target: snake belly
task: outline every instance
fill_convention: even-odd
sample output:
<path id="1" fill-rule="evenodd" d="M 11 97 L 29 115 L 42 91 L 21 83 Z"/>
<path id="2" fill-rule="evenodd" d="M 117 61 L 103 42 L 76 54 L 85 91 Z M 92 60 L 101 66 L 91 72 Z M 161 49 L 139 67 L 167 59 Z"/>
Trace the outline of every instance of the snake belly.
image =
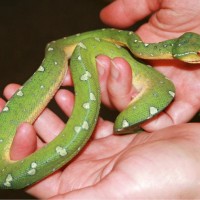
<path id="1" fill-rule="evenodd" d="M 89 139 L 95 127 L 98 117 L 100 106 L 100 88 L 98 80 L 98 75 L 96 67 L 96 55 L 104 54 L 112 58 L 117 57 L 121 57 L 127 60 L 131 66 L 134 86 L 138 91 L 138 96 L 132 100 L 125 110 L 120 113 L 115 122 L 114 128 L 116 133 L 120 134 L 133 132 L 138 129 L 139 124 L 161 112 L 173 100 L 175 93 L 175 88 L 171 81 L 151 67 L 146 65 L 141 62 L 136 60 L 126 48 L 129 48 L 132 53 L 139 57 L 143 57 L 153 59 L 153 50 L 149 56 L 149 49 L 156 49 L 152 45 L 143 43 L 137 35 L 132 32 L 109 29 L 102 29 L 72 36 L 49 43 L 46 48 L 45 58 L 37 70 L 33 75 L 15 94 L 7 103 L 0 114 L 0 189 L 17 189 L 26 187 L 42 179 L 55 171 L 70 161 L 84 146 Z M 69 59 L 70 59 L 70 68 L 75 89 L 75 103 L 73 112 L 62 132 L 51 142 L 22 160 L 14 161 L 10 159 L 10 149 L 17 127 L 24 122 L 33 123 L 48 103 L 60 86 L 66 73 Z M 167 48 L 160 48 L 162 52 L 160 54 L 163 59 L 166 54 L 171 54 L 172 43 L 176 40 L 169 40 Z M 156 58 L 159 58 L 158 52 L 156 51 Z M 158 46 L 164 45 L 161 42 Z"/>

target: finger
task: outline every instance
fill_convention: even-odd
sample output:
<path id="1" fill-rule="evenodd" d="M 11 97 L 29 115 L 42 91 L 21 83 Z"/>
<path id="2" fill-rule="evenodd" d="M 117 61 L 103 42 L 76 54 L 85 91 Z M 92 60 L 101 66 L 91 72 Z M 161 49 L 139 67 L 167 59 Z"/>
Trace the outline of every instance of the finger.
<path id="1" fill-rule="evenodd" d="M 12 84 L 14 83 L 8 85 L 4 88 L 3 95 L 7 98 L 5 99 L 10 99 L 14 94 L 20 87 L 20 85 L 18 84 Z"/>
<path id="2" fill-rule="evenodd" d="M 120 58 L 114 58 L 111 63 L 111 67 L 109 76 L 108 81 L 108 88 L 110 100 L 115 107 L 120 111 L 124 109 L 135 95 L 137 94 L 137 92 L 132 83 L 132 72 L 130 66 L 124 59 Z"/>
<path id="3" fill-rule="evenodd" d="M 104 138 L 113 134 L 113 123 L 109 121 L 105 120 L 104 120 L 101 118 L 100 117 L 95 128 L 94 132 L 92 136 L 93 139 L 97 139 Z"/>
<path id="4" fill-rule="evenodd" d="M 10 152 L 11 159 L 15 160 L 19 160 L 22 159 L 35 151 L 37 146 L 37 139 L 36 134 L 34 129 L 31 125 L 27 123 L 22 123 L 17 129 L 15 137 L 14 137 Z M 4 90 L 4 96 L 8 99 L 10 99 L 15 92 L 19 89 L 20 85 L 16 84 L 10 84 L 6 86 Z M 0 100 L 0 109 L 3 109 L 4 104 L 5 106 L 5 100 L 4 102 L 1 98 Z"/>
<path id="5" fill-rule="evenodd" d="M 158 0 L 151 0 L 153 1 L 143 0 L 140 1 L 136 0 L 116 0 L 101 11 L 100 16 L 101 20 L 106 24 L 110 26 L 121 28 L 126 28 L 132 25 L 136 22 L 144 18 L 159 8 L 160 4 Z"/>
<path id="6" fill-rule="evenodd" d="M 72 86 L 73 84 L 73 82 L 71 74 L 70 69 L 68 68 L 66 76 L 64 78 L 62 85 L 65 86 Z"/>
<path id="7" fill-rule="evenodd" d="M 0 110 L 1 112 L 4 107 L 6 103 L 1 97 L 0 100 Z"/>
<path id="8" fill-rule="evenodd" d="M 52 141 L 55 137 L 59 135 L 59 134 L 62 130 L 64 128 L 64 124 L 62 120 L 53 112 L 47 108 L 42 112 L 42 113 L 37 119 L 34 124 L 34 127 L 37 133 L 43 141 L 48 143 L 48 142 Z"/>
<path id="9" fill-rule="evenodd" d="M 200 106 L 195 106 L 188 102 L 180 101 L 175 99 L 175 101 L 163 112 L 157 116 L 148 121 L 142 125 L 143 129 L 150 132 L 154 131 L 170 126 L 187 122 L 192 119 L 192 118 L 196 113 L 196 112 L 200 107 Z"/>
<path id="10" fill-rule="evenodd" d="M 99 80 L 101 93 L 101 99 L 104 104 L 105 105 L 109 107 L 112 107 L 109 97 L 108 91 L 107 88 L 107 82 L 110 69 L 111 61 L 109 57 L 105 56 L 103 56 L 101 55 L 96 58 L 97 63 L 97 67 L 99 76 Z"/>
<path id="11" fill-rule="evenodd" d="M 61 89 L 60 89 L 55 96 L 55 99 L 58 105 L 62 110 L 68 117 L 71 115 L 74 105 L 74 99 L 75 101 L 74 95 L 73 93 L 67 90 Z"/>
<path id="12" fill-rule="evenodd" d="M 156 131 L 161 129 L 167 127 L 171 126 L 175 124 L 173 120 L 173 118 L 170 113 L 169 110 L 169 109 L 162 112 L 154 117 L 152 119 L 148 120 L 141 125 L 141 126 L 145 131 L 150 132 Z"/>
<path id="13" fill-rule="evenodd" d="M 24 158 L 32 153 L 36 150 L 37 146 L 37 140 L 36 133 L 34 129 L 31 125 L 27 123 L 22 123 L 18 128 L 11 147 L 10 155 L 12 160 L 19 160 Z"/>
<path id="14" fill-rule="evenodd" d="M 175 100 L 165 111 L 156 116 L 150 120 L 149 120 L 142 125 L 142 128 L 147 131 L 150 132 L 158 130 L 162 128 L 168 127 L 174 125 L 183 123 L 187 122 L 192 119 L 192 117 L 196 114 L 196 110 L 195 106 L 194 106 L 189 103 L 181 101 L 177 101 Z"/>

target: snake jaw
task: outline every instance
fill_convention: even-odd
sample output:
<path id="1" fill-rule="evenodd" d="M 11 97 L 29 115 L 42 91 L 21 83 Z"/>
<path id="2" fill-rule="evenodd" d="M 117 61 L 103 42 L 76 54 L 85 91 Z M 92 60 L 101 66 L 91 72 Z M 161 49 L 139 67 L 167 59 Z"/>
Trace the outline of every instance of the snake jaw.
<path id="1" fill-rule="evenodd" d="M 179 53 L 173 55 L 173 57 L 186 63 L 195 64 L 200 63 L 200 51 L 196 52 L 193 52 Z"/>
<path id="2" fill-rule="evenodd" d="M 191 64 L 196 64 L 200 63 L 200 51 L 197 51 L 196 53 L 192 55 L 187 57 L 187 58 L 182 61 L 187 62 Z"/>

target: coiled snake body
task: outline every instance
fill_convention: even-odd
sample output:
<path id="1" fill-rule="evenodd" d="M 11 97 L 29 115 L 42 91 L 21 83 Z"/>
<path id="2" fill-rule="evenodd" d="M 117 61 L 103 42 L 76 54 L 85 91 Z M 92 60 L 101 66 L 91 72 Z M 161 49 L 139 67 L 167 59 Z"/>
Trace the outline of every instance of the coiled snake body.
<path id="1" fill-rule="evenodd" d="M 162 111 L 171 102 L 175 95 L 175 88 L 171 81 L 161 74 L 152 68 L 133 58 L 127 48 L 131 51 L 134 56 L 144 59 L 170 59 L 177 58 L 187 62 L 196 63 L 200 60 L 198 55 L 199 47 L 199 35 L 192 33 L 187 33 L 179 38 L 165 41 L 164 42 L 147 44 L 142 42 L 138 35 L 132 32 L 113 29 L 103 29 L 75 35 L 52 42 L 47 45 L 45 57 L 41 65 L 30 79 L 20 88 L 6 105 L 0 114 L 0 188 L 5 189 L 16 189 L 25 187 L 38 181 L 50 174 L 68 162 L 79 152 L 89 139 L 95 127 L 100 107 L 100 91 L 96 66 L 95 57 L 101 54 L 104 54 L 112 58 L 117 57 L 123 57 L 131 64 L 133 80 L 134 87 L 139 91 L 137 97 L 133 99 L 124 111 L 120 113 L 115 122 L 114 129 L 115 133 L 121 134 L 133 132 L 137 130 L 140 123 L 152 117 Z M 68 121 L 66 126 L 57 138 L 41 149 L 22 160 L 18 161 L 14 161 L 10 159 L 10 149 L 17 127 L 23 122 L 33 123 L 53 96 L 61 84 L 66 73 L 69 59 L 73 81 L 75 86 L 75 104 L 72 115 Z"/>

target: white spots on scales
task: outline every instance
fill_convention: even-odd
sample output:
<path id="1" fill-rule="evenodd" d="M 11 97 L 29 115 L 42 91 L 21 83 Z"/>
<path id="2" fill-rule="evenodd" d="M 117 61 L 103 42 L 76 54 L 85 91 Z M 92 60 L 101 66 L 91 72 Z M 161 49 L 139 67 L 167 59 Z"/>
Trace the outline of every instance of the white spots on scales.
<path id="1" fill-rule="evenodd" d="M 80 55 L 78 57 L 79 62 L 80 61 L 82 60 L 82 59 Z"/>
<path id="2" fill-rule="evenodd" d="M 169 94 L 173 97 L 175 97 L 175 92 L 171 91 L 169 91 Z"/>
<path id="3" fill-rule="evenodd" d="M 46 69 L 42 66 L 41 65 L 38 69 L 39 72 L 44 72 L 45 70 Z"/>
<path id="4" fill-rule="evenodd" d="M 56 153 L 63 157 L 64 156 L 68 155 L 67 154 L 67 153 L 66 149 L 60 146 L 57 146 L 56 149 Z"/>
<path id="5" fill-rule="evenodd" d="M 82 127 L 84 130 L 88 130 L 89 129 L 89 125 L 87 121 L 84 121 Z"/>
<path id="6" fill-rule="evenodd" d="M 79 133 L 81 130 L 81 126 L 75 126 L 74 129 L 76 133 Z"/>
<path id="7" fill-rule="evenodd" d="M 31 164 L 31 168 L 27 173 L 28 175 L 32 175 L 31 176 L 36 174 L 36 170 L 37 164 L 36 162 L 32 162 Z"/>
<path id="8" fill-rule="evenodd" d="M 50 47 L 49 46 L 48 51 L 54 51 L 54 48 Z"/>
<path id="9" fill-rule="evenodd" d="M 90 103 L 88 102 L 84 103 L 82 104 L 84 105 L 82 105 L 84 109 L 88 110 L 89 108 L 90 110 Z"/>
<path id="10" fill-rule="evenodd" d="M 85 71 L 85 72 L 80 78 L 81 81 L 86 81 L 90 78 L 92 77 L 92 76 L 89 71 Z"/>
<path id="11" fill-rule="evenodd" d="M 22 91 L 20 89 L 16 94 L 17 96 L 22 97 L 24 95 Z"/>
<path id="12" fill-rule="evenodd" d="M 84 49 L 87 49 L 87 47 L 81 42 L 77 45 Z"/>
<path id="13" fill-rule="evenodd" d="M 122 123 L 122 128 L 130 127 L 129 126 L 129 122 L 127 120 L 123 120 Z"/>
<path id="14" fill-rule="evenodd" d="M 90 100 L 92 101 L 96 101 L 96 97 L 95 97 L 94 93 L 90 92 Z"/>
<path id="15" fill-rule="evenodd" d="M 9 187 L 11 187 L 11 183 L 13 180 L 13 178 L 11 174 L 8 174 L 4 183 L 4 186 Z"/>
<path id="16" fill-rule="evenodd" d="M 154 115 L 158 113 L 158 109 L 155 107 L 150 107 L 149 110 L 150 111 L 150 115 Z"/>
<path id="17" fill-rule="evenodd" d="M 95 40 L 99 42 L 101 41 L 100 38 L 96 37 L 95 36 Z"/>
<path id="18" fill-rule="evenodd" d="M 5 106 L 2 111 L 4 112 L 8 112 L 9 111 L 9 107 L 7 106 Z"/>
<path id="19" fill-rule="evenodd" d="M 89 123 L 86 121 L 85 120 L 81 126 L 75 126 L 74 129 L 76 133 L 79 133 L 82 129 L 87 130 L 89 129 Z"/>

